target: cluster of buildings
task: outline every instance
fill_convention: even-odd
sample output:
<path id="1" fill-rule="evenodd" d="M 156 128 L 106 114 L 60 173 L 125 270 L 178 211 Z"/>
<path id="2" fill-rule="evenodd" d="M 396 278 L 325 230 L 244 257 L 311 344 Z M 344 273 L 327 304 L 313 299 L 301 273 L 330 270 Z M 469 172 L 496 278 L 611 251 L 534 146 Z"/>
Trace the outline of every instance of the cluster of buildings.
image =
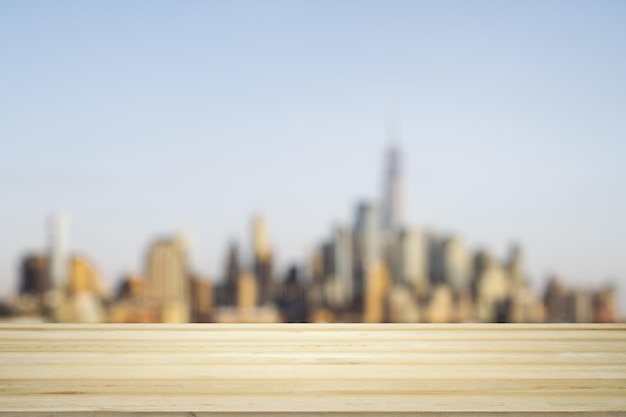
<path id="1" fill-rule="evenodd" d="M 511 247 L 506 259 L 499 260 L 482 250 L 472 252 L 455 236 L 442 236 L 412 227 L 404 219 L 402 196 L 401 154 L 392 148 L 387 156 L 383 198 L 379 202 L 365 201 L 358 204 L 351 224 L 335 225 L 327 240 L 318 245 L 305 265 L 293 265 L 281 276 L 277 273 L 265 219 L 259 215 L 252 220 L 251 241 L 245 263 L 236 243 L 229 248 L 221 277 L 213 281 L 193 273 L 187 262 L 188 244 L 184 236 L 178 235 L 152 242 L 147 251 L 143 276 L 125 276 L 116 291 L 110 294 L 103 285 L 92 263 L 84 257 L 69 255 L 67 249 L 67 227 L 64 217 L 58 216 L 52 219 L 49 251 L 45 254 L 28 254 L 21 262 L 19 296 L 0 313 L 23 317 L 36 316 L 59 322 L 356 322 L 446 323 L 451 322 L 619 322 L 615 288 L 608 287 L 591 290 L 571 289 L 555 278 L 549 280 L 543 295 L 539 295 L 530 286 L 523 270 L 523 253 L 519 246 Z"/>

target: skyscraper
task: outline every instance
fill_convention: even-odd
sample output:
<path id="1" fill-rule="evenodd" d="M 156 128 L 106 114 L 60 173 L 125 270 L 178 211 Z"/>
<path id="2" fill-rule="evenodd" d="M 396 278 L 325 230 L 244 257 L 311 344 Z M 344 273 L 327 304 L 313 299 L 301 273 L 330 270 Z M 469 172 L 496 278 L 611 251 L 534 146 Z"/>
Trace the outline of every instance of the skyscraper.
<path id="1" fill-rule="evenodd" d="M 411 228 L 404 228 L 398 234 L 395 249 L 395 256 L 392 257 L 393 264 L 392 269 L 395 273 L 396 284 L 407 285 L 417 294 L 421 296 L 427 294 L 429 286 L 428 267 L 428 252 L 427 243 L 423 234 L 418 230 Z"/>
<path id="2" fill-rule="evenodd" d="M 363 267 L 367 268 L 377 263 L 382 261 L 382 250 L 381 239 L 379 231 L 379 216 L 377 207 L 372 203 L 366 202 L 362 202 L 357 208 L 355 227 L 355 232 L 359 255 L 359 260 Z"/>
<path id="3" fill-rule="evenodd" d="M 20 271 L 21 277 L 19 287 L 20 300 L 25 301 L 24 306 L 27 314 L 37 314 L 46 313 L 46 296 L 51 288 L 49 269 L 49 260 L 48 256 L 40 254 L 29 254 L 22 259 Z"/>
<path id="4" fill-rule="evenodd" d="M 260 259 L 265 260 L 270 257 L 270 250 L 268 240 L 267 223 L 264 217 L 260 215 L 256 215 L 253 219 L 252 226 L 252 235 L 254 255 Z"/>
<path id="5" fill-rule="evenodd" d="M 277 303 L 280 310 L 283 321 L 291 323 L 301 323 L 307 321 L 308 311 L 304 287 L 300 278 L 300 270 L 297 266 L 293 265 L 289 269 L 285 278 L 282 284 L 281 293 Z"/>
<path id="6" fill-rule="evenodd" d="M 50 281 L 48 257 L 40 254 L 29 254 L 23 258 L 21 266 L 21 279 L 19 292 L 22 294 L 28 294 L 38 298 L 39 300 L 43 301 L 44 295 L 50 288 Z"/>
<path id="7" fill-rule="evenodd" d="M 172 239 L 165 239 L 154 242 L 150 247 L 147 258 L 147 268 L 148 290 L 150 298 L 160 313 L 162 322 L 177 323 L 189 322 L 190 318 L 189 285 L 189 280 L 187 268 L 187 252 L 186 243 L 182 237 L 177 236 Z"/>
<path id="8" fill-rule="evenodd" d="M 98 323 L 104 320 L 103 300 L 104 290 L 102 283 L 96 269 L 88 259 L 80 256 L 72 256 L 70 263 L 70 271 L 68 283 L 68 289 L 69 297 L 67 301 L 72 305 L 74 312 L 74 317 L 72 321 L 88 323 Z"/>
<path id="9" fill-rule="evenodd" d="M 389 236 L 400 229 L 404 225 L 402 175 L 401 154 L 398 148 L 393 147 L 388 150 L 386 157 L 386 161 L 382 207 L 382 228 L 385 236 Z"/>
<path id="10" fill-rule="evenodd" d="M 50 276 L 53 287 L 59 289 L 67 284 L 69 267 L 68 242 L 67 230 L 68 226 L 67 218 L 63 215 L 59 213 L 55 213 L 52 217 L 50 223 Z"/>
<path id="11" fill-rule="evenodd" d="M 254 267 L 254 275 L 256 276 L 258 292 L 258 303 L 261 305 L 270 304 L 273 300 L 272 264 L 272 259 L 271 252 L 268 241 L 267 223 L 264 217 L 258 215 L 253 218 L 252 227 L 253 257 Z"/>
<path id="12" fill-rule="evenodd" d="M 333 293 L 330 298 L 336 308 L 343 309 L 351 307 L 354 296 L 353 250 L 353 235 L 349 228 L 340 226 L 335 229 L 332 247 L 332 253 L 333 281 L 332 285 Z"/>
<path id="13" fill-rule="evenodd" d="M 452 236 L 444 241 L 442 247 L 442 262 L 444 281 L 456 294 L 470 291 L 472 269 L 472 264 L 470 255 L 459 238 Z"/>
<path id="14" fill-rule="evenodd" d="M 82 256 L 73 255 L 69 261 L 68 278 L 61 295 L 54 306 L 53 313 L 53 317 L 55 321 L 63 323 L 73 322 L 90 323 L 96 323 L 104 321 L 105 317 L 103 302 L 106 294 L 96 268 L 88 259 Z"/>
<path id="15" fill-rule="evenodd" d="M 240 313 L 248 313 L 248 315 L 255 310 L 258 302 L 258 288 L 257 281 L 254 276 L 254 275 L 247 271 L 243 271 L 239 276 L 237 290 L 237 307 L 240 311 Z"/>
<path id="16" fill-rule="evenodd" d="M 228 249 L 225 261 L 224 268 L 223 280 L 216 290 L 216 304 L 221 307 L 235 307 L 237 304 L 237 300 L 238 282 L 241 269 L 238 242 L 232 241 Z"/>
<path id="17" fill-rule="evenodd" d="M 390 285 L 389 275 L 384 264 L 379 263 L 368 268 L 365 280 L 365 291 L 363 299 L 363 322 L 370 323 L 379 323 L 384 321 L 386 316 L 385 307 L 385 303 L 387 298 Z"/>
<path id="18" fill-rule="evenodd" d="M 494 260 L 485 252 L 477 254 L 475 265 L 477 265 L 476 271 L 478 275 L 476 279 L 476 311 L 477 319 L 481 322 L 507 322 L 509 313 L 507 302 L 510 295 L 510 281 L 506 272 L 499 263 Z"/>
<path id="19" fill-rule="evenodd" d="M 356 271 L 354 285 L 354 290 L 357 301 L 365 309 L 371 307 L 373 298 L 379 299 L 380 288 L 387 288 L 382 283 L 388 276 L 383 260 L 383 248 L 380 233 L 380 220 L 377 207 L 373 204 L 368 202 L 362 202 L 357 208 L 355 227 L 355 241 Z M 375 298 L 372 294 L 376 294 Z"/>

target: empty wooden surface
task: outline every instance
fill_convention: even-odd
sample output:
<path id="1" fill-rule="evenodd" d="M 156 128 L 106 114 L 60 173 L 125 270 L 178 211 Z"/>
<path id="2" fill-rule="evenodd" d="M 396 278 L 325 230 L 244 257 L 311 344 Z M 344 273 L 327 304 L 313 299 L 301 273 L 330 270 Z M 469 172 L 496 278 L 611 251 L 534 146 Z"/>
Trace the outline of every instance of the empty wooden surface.
<path id="1" fill-rule="evenodd" d="M 249 413 L 313 414 L 428 415 L 450 416 L 496 414 L 512 416 L 530 413 L 557 415 L 626 415 L 626 327 L 622 325 L 345 325 L 286 324 L 280 325 L 0 325 L 0 415 L 82 415 L 86 410 L 106 417 L 124 413 L 143 415 L 213 415 Z"/>

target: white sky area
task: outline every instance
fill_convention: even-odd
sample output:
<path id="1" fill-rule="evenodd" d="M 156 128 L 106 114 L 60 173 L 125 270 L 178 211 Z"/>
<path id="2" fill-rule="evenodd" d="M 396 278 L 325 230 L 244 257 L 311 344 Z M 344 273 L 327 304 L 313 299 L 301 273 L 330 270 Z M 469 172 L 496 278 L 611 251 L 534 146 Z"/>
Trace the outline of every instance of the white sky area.
<path id="1" fill-rule="evenodd" d="M 4 1 L 0 5 L 0 297 L 8 297 L 17 291 L 19 259 L 27 252 L 47 249 L 47 221 L 54 210 L 66 213 L 70 220 L 70 249 L 90 257 L 112 289 L 124 272 L 142 273 L 145 253 L 151 240 L 183 229 L 191 238 L 191 269 L 213 279 L 220 276 L 228 243 L 234 240 L 249 254 L 251 216 L 259 211 L 267 217 L 271 241 L 281 268 L 291 262 L 303 262 L 312 247 L 330 235 L 333 223 L 352 223 L 356 202 L 381 197 L 388 122 L 396 123 L 404 156 L 406 217 L 415 226 L 459 235 L 472 250 L 483 246 L 502 258 L 513 241 L 523 245 L 527 271 L 537 290 L 543 290 L 546 274 L 556 274 L 571 285 L 597 288 L 609 282 L 617 283 L 622 316 L 626 307 L 626 1 L 563 1 L 489 2 L 465 1 L 169 2 L 34 2 Z"/>

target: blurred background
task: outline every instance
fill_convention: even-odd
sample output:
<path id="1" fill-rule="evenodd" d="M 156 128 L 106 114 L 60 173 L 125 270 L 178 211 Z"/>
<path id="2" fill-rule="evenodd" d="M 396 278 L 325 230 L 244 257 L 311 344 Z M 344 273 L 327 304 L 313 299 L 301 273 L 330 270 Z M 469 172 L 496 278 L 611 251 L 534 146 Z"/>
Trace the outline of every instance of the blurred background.
<path id="1" fill-rule="evenodd" d="M 313 2 L 5 1 L 0 4 L 0 312 L 3 320 L 110 322 L 304 322 L 606 322 L 622 320 L 626 307 L 626 139 L 626 3 L 622 1 L 319 1 Z"/>

